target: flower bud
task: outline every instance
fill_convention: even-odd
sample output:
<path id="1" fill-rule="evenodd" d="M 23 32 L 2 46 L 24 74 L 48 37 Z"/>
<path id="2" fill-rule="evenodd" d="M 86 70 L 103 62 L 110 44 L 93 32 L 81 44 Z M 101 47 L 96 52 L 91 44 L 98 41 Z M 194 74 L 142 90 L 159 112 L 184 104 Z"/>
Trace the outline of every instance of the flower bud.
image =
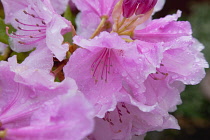
<path id="1" fill-rule="evenodd" d="M 131 17 L 135 12 L 136 15 L 143 14 L 144 14 L 150 10 L 156 5 L 157 1 L 158 0 L 124 0 L 123 3 L 123 7 L 122 5 L 123 11 L 123 16 L 127 18 Z"/>

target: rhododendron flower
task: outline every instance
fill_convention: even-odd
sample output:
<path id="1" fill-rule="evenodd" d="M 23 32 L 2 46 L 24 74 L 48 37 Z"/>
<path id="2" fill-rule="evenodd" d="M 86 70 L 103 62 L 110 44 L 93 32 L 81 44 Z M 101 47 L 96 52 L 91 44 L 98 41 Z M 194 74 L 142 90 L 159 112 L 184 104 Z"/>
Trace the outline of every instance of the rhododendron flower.
<path id="1" fill-rule="evenodd" d="M 90 133 L 93 128 L 93 111 L 89 104 L 78 90 L 76 85 L 73 79 L 67 78 L 62 83 L 55 83 L 54 78 L 50 73 L 52 57 L 51 55 L 47 55 L 49 51 L 45 48 L 36 50 L 20 64 L 17 64 L 15 55 L 6 62 L 2 61 L 0 64 L 1 101 L 0 102 L 0 123 L 1 133 L 0 138 L 13 139 L 47 139 L 51 138 L 67 140 L 77 136 L 75 139 L 81 139 Z M 62 113 L 60 113 L 67 109 L 71 112 Z M 75 123 L 80 122 L 81 120 L 81 125 L 75 125 Z M 82 113 L 86 114 L 81 116 Z M 76 117 L 77 115 L 81 117 Z"/>
<path id="2" fill-rule="evenodd" d="M 11 140 L 126 140 L 143 139 L 147 132 L 156 130 L 160 131 L 167 128 L 180 129 L 176 119 L 169 113 L 177 110 L 177 105 L 181 104 L 180 94 L 184 89 L 186 84 L 198 84 L 205 75 L 204 69 L 209 67 L 201 51 L 204 47 L 199 41 L 193 38 L 190 23 L 185 21 L 177 21 L 181 15 L 180 11 L 173 15 L 169 15 L 163 18 L 152 20 L 152 15 L 163 7 L 165 0 L 67 0 L 2 0 L 5 14 L 5 23 L 11 24 L 17 31 L 10 33 L 9 27 L 5 27 L 9 38 L 9 48 L 1 58 L 6 61 L 0 61 L 0 139 Z M 63 17 L 73 20 L 71 11 L 65 11 L 69 2 L 73 2 L 80 12 L 76 17 L 77 33 L 71 23 Z M 16 56 L 12 56 L 14 51 L 19 52 L 31 51 L 27 57 L 21 57 L 22 62 L 18 63 Z M 0 43 L 0 53 L 3 53 L 7 45 Z M 63 35 L 72 31 L 72 39 L 68 33 L 65 37 L 65 44 Z M 17 53 L 18 57 L 24 53 Z"/>
<path id="3" fill-rule="evenodd" d="M 140 30 L 135 30 L 133 38 L 149 42 L 157 43 L 158 42 L 164 42 L 163 46 L 164 46 L 166 51 L 163 54 L 162 64 L 164 65 L 164 71 L 170 75 L 175 80 L 179 80 L 186 84 L 198 84 L 205 75 L 204 68 L 208 68 L 208 64 L 204 58 L 202 53 L 200 51 L 205 47 L 196 40 L 192 38 L 192 31 L 189 22 L 183 21 L 176 21 L 181 15 L 181 11 L 178 11 L 177 14 L 167 16 L 164 18 L 152 20 L 144 29 Z M 176 43 L 173 42 L 176 41 Z"/>
<path id="4" fill-rule="evenodd" d="M 99 36 L 91 40 L 87 40 L 82 38 L 78 36 L 74 37 L 74 43 L 82 47 L 82 48 L 76 50 L 70 59 L 69 63 L 65 66 L 64 71 L 66 77 L 71 77 L 75 79 L 80 89 L 86 96 L 95 106 L 97 115 L 95 116 L 103 117 L 105 112 L 114 108 L 117 103 L 118 98 L 116 98 L 118 94 L 121 94 L 120 90 L 124 85 L 133 87 L 133 94 L 137 94 L 145 90 L 145 88 L 142 84 L 149 74 L 156 72 L 156 67 L 160 64 L 159 60 L 161 59 L 161 44 L 148 43 L 139 41 L 134 43 L 127 43 L 119 36 L 115 33 L 110 34 L 106 32 L 102 32 Z"/>
<path id="5" fill-rule="evenodd" d="M 113 16 L 113 11 L 115 6 L 116 7 L 116 3 L 121 1 L 119 0 L 110 0 L 108 4 L 107 5 L 107 0 L 105 5 L 103 0 L 98 0 L 85 2 L 80 0 L 73 0 L 75 3 L 77 7 L 81 12 L 77 15 L 76 21 L 77 25 L 77 33 L 82 36 L 86 38 L 92 37 L 91 36 L 96 29 L 100 22 L 102 18 L 106 19 L 105 25 L 104 26 L 104 30 L 108 30 L 109 31 L 113 23 L 113 19 L 114 20 L 111 16 Z M 154 13 L 160 10 L 163 6 L 165 2 L 165 0 L 159 0 L 157 4 L 154 8 Z M 122 13 L 123 9 L 122 7 L 118 8 L 116 9 L 118 9 L 117 13 Z M 95 8 L 99 5 L 100 8 Z M 105 10 L 99 10 L 101 9 L 107 9 Z M 110 6 L 109 7 L 109 8 L 106 7 Z M 144 8 L 144 7 L 145 6 L 141 7 Z"/>
<path id="6" fill-rule="evenodd" d="M 15 73 L 14 81 L 18 82 L 30 85 L 45 85 L 45 86 L 49 85 L 54 82 L 54 76 L 51 72 L 51 69 L 53 65 L 52 55 L 48 49 L 43 47 L 44 48 L 40 48 L 34 51 L 20 64 L 18 64 L 15 56 L 11 57 L 8 61 L 8 65 L 10 66 L 10 70 Z M 42 79 L 44 80 L 39 80 Z"/>
<path id="7" fill-rule="evenodd" d="M 51 4 L 52 4 L 53 8 L 56 12 L 56 13 L 61 14 L 63 14 L 66 9 L 68 4 L 70 0 L 50 0 Z"/>
<path id="8" fill-rule="evenodd" d="M 114 7 L 119 0 L 90 0 L 72 0 L 75 4 L 77 8 L 81 11 L 78 15 L 76 19 L 77 27 L 77 33 L 82 36 L 88 38 L 90 37 L 99 24 L 102 17 L 105 17 L 106 19 L 110 19 Z M 109 26 L 109 22 L 107 22 L 107 26 Z"/>
<path id="9" fill-rule="evenodd" d="M 2 3 L 4 7 L 5 18 L 5 22 L 8 23 L 12 23 L 10 22 L 14 19 L 13 15 L 14 16 L 13 14 L 20 10 L 26 8 L 29 4 L 30 6 L 30 2 L 34 1 L 32 0 L 1 0 Z M 67 4 L 69 0 L 61 0 L 63 1 L 57 0 L 50 0 L 50 4 L 51 2 L 53 9 L 57 12 L 55 13 L 62 14 L 64 12 L 67 6 Z"/>
<path id="10" fill-rule="evenodd" d="M 168 76 L 164 79 L 160 80 L 155 80 L 152 76 L 148 76 L 144 83 L 145 87 L 146 87 L 146 91 L 132 96 L 132 91 L 127 88 L 121 89 L 121 93 L 118 97 L 119 101 L 114 111 L 109 111 L 105 114 L 104 118 L 96 118 L 96 127 L 94 132 L 90 136 L 90 140 L 94 139 L 100 139 L 105 140 L 105 138 L 112 139 L 119 139 L 126 140 L 131 139 L 132 135 L 140 135 L 144 134 L 149 131 L 166 129 L 168 128 L 179 129 L 178 123 L 174 117 L 167 113 L 176 109 L 176 105 L 181 103 L 180 94 L 184 89 L 184 85 L 182 82 L 172 81 Z M 142 111 L 138 106 L 139 102 L 140 102 L 148 106 L 150 106 L 154 109 Z"/>
<path id="11" fill-rule="evenodd" d="M 191 27 L 189 22 L 185 21 L 177 21 L 177 20 L 181 15 L 181 11 L 177 11 L 177 13 L 172 15 L 169 15 L 163 18 L 153 20 L 146 25 L 146 27 L 140 30 L 134 30 L 134 31 L 133 39 L 144 40 L 142 41 L 153 42 L 166 42 L 171 41 L 183 36 L 191 36 L 192 32 Z"/>
<path id="12" fill-rule="evenodd" d="M 181 15 L 179 11 L 176 15 L 168 16 L 159 20 L 150 22 L 144 29 L 135 31 L 134 36 L 134 40 L 129 43 L 125 42 L 121 37 L 114 33 L 109 34 L 103 31 L 99 36 L 96 36 L 91 40 L 84 39 L 78 36 L 74 38 L 74 43 L 82 47 L 74 52 L 69 61 L 64 69 L 65 76 L 74 78 L 80 89 L 95 107 L 97 120 L 95 132 L 89 136 L 89 139 L 102 139 L 108 135 L 110 139 L 131 139 L 132 135 L 136 134 L 141 135 L 153 130 L 160 130 L 168 128 L 179 128 L 176 120 L 167 113 L 175 110 L 177 105 L 181 103 L 180 94 L 184 88 L 184 84 L 191 84 L 185 79 L 195 83 L 199 82 L 204 77 L 204 68 L 208 66 L 199 49 L 194 49 L 196 44 L 191 36 L 192 31 L 188 22 L 176 22 L 177 18 Z M 155 118 L 145 121 L 144 118 L 150 118 L 149 115 L 158 117 L 157 122 L 151 122 L 155 125 L 149 124 L 152 120 L 156 120 Z M 188 65 L 184 64 L 185 56 L 190 57 L 187 62 Z M 104 132 L 104 127 L 111 127 L 110 131 Z M 139 123 L 136 127 L 136 123 L 141 121 L 145 122 L 144 125 Z M 182 70 L 174 65 L 180 66 L 185 65 Z M 137 114 L 131 112 L 135 107 Z M 122 113 L 122 108 L 128 113 Z M 149 33 L 155 31 L 154 36 Z M 133 121 L 131 115 L 135 115 L 134 119 Z M 123 124 L 122 117 L 126 120 Z M 192 71 L 189 67 L 194 67 Z M 141 117 L 136 120 L 136 116 Z M 176 39 L 176 44 L 173 43 Z M 144 117 L 141 118 L 142 113 Z M 131 123 L 129 124 L 129 118 Z"/>
<path id="13" fill-rule="evenodd" d="M 196 40 L 191 37 L 182 37 L 178 39 L 177 39 L 175 44 L 171 42 L 165 44 L 166 47 L 170 47 L 164 52 L 164 56 L 162 62 L 162 63 L 167 71 L 168 74 L 171 75 L 174 80 L 182 81 L 185 84 L 189 84 L 194 85 L 199 83 L 204 77 L 205 76 L 205 72 L 204 68 L 208 68 L 209 67 L 203 55 L 200 51 L 204 48 L 202 44 L 201 44 Z"/>
<path id="14" fill-rule="evenodd" d="M 118 1 L 119 0 L 111 0 L 107 1 L 103 0 L 95 0 L 91 1 L 85 0 L 71 0 L 76 4 L 77 8 L 83 12 L 89 12 L 87 11 L 93 12 L 100 17 L 103 16 L 110 16 L 115 5 Z"/>
<path id="15" fill-rule="evenodd" d="M 61 96 L 61 95 L 51 100 L 47 101 L 38 109 L 33 112 L 29 126 L 6 128 L 6 130 L 4 126 L 5 132 L 4 138 L 12 140 L 38 140 L 36 139 L 43 140 L 80 140 L 92 132 L 93 128 L 93 112 L 92 107 L 83 96 L 79 93 L 75 94 L 74 92 Z"/>
<path id="16" fill-rule="evenodd" d="M 28 0 L 28 5 L 22 6 L 21 5 L 21 9 L 17 11 L 13 11 L 13 17 L 11 20 L 12 25 L 18 30 L 10 35 L 9 35 L 11 40 L 10 41 L 11 46 L 14 51 L 19 52 L 28 51 L 35 47 L 39 47 L 40 45 L 41 44 L 45 44 L 46 42 L 46 45 L 59 60 L 63 60 L 66 55 L 66 51 L 68 50 L 68 44 L 62 44 L 64 39 L 63 38 L 62 34 L 63 34 L 70 31 L 71 27 L 71 23 L 64 18 L 57 14 L 53 9 L 51 5 L 49 0 L 43 0 L 45 1 L 37 0 L 39 1 L 30 0 L 29 2 Z M 6 0 L 2 3 L 7 7 L 8 4 Z"/>
<path id="17" fill-rule="evenodd" d="M 16 120 L 19 126 L 19 122 L 25 124 L 29 123 L 30 120 L 27 121 L 27 119 L 31 114 L 31 113 L 42 105 L 42 103 L 48 100 L 53 98 L 57 95 L 64 94 L 71 88 L 75 90 L 76 90 L 75 84 L 73 80 L 67 80 L 61 83 L 56 83 L 52 81 L 48 81 L 48 84 L 42 85 L 42 83 L 40 80 L 35 83 L 34 81 L 30 83 L 25 83 L 22 81 L 16 81 L 16 73 L 10 70 L 10 66 L 8 62 L 2 62 L 0 63 L 1 79 L 1 102 L 0 106 L 1 110 L 0 115 L 0 120 L 2 124 L 6 127 L 8 123 L 9 126 L 13 125 L 16 126 Z M 30 77 L 34 80 L 36 78 Z M 38 75 L 34 75 L 32 76 L 36 76 Z"/>
<path id="18" fill-rule="evenodd" d="M 90 140 L 94 139 L 98 139 L 103 140 L 110 139 L 128 140 L 132 138 L 133 135 L 142 135 L 149 131 L 166 129 L 167 128 L 179 129 L 179 127 L 176 120 L 173 116 L 166 113 L 167 114 L 160 114 L 158 110 L 154 110 L 149 112 L 144 112 L 140 111 L 137 107 L 127 104 L 123 103 L 118 103 L 116 109 L 113 111 L 107 112 L 104 118 L 103 119 L 99 118 L 95 119 L 96 123 L 96 127 L 95 130 L 89 137 Z"/>

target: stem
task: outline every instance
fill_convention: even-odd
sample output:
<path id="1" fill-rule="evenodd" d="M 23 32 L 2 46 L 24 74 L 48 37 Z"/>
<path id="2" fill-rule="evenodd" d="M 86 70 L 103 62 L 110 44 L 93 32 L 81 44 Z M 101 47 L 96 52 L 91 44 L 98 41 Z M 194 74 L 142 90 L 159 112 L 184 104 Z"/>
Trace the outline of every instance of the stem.
<path id="1" fill-rule="evenodd" d="M 69 50 L 68 53 L 69 51 L 71 55 L 72 53 L 79 47 L 75 44 L 69 46 Z M 69 58 L 69 56 L 66 57 Z"/>
<path id="2" fill-rule="evenodd" d="M 117 28 L 117 32 L 119 30 L 126 20 L 126 18 L 124 16 L 123 19 L 120 23 Z"/>
<path id="3" fill-rule="evenodd" d="M 0 133 L 0 138 L 5 138 L 6 136 L 6 130 L 1 130 Z"/>
<path id="4" fill-rule="evenodd" d="M 61 65 L 60 65 L 53 71 L 52 72 L 55 76 L 60 72 L 61 72 L 66 63 L 67 62 L 62 62 Z"/>
<path id="5" fill-rule="evenodd" d="M 135 21 L 139 18 L 137 17 L 134 19 L 128 24 L 123 28 L 121 30 L 120 29 L 118 33 L 120 33 L 124 31 L 125 30 L 135 22 L 137 22 Z"/>
<path id="6" fill-rule="evenodd" d="M 76 31 L 73 25 L 72 24 L 70 25 L 72 29 L 72 34 L 74 37 L 76 34 L 77 36 Z"/>
<path id="7" fill-rule="evenodd" d="M 130 30 L 132 31 L 126 31 L 118 33 L 119 35 L 123 35 L 132 36 L 133 34 L 133 30 L 135 29 Z"/>
<path id="8" fill-rule="evenodd" d="M 135 40 L 125 38 L 121 38 L 127 42 L 133 42 Z"/>
<path id="9" fill-rule="evenodd" d="M 106 22 L 108 18 L 107 16 L 102 16 L 101 21 L 97 28 L 90 38 L 91 39 L 92 39 L 99 34 L 101 30 Z"/>

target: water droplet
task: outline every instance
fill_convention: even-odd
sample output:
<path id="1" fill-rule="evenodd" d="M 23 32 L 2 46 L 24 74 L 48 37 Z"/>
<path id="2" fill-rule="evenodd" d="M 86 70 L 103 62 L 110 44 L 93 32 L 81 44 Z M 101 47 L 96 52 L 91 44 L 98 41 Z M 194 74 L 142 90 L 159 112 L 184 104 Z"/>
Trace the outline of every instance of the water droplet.
<path id="1" fill-rule="evenodd" d="M 29 97 L 32 98 L 36 98 L 37 96 L 37 94 L 30 94 Z"/>
<path id="2" fill-rule="evenodd" d="M 126 77 L 127 75 L 128 74 L 124 71 L 122 74 L 123 77 Z"/>
<path id="3" fill-rule="evenodd" d="M 134 88 L 139 88 L 138 84 L 133 85 L 136 87 Z"/>
<path id="4" fill-rule="evenodd" d="M 25 97 L 24 99 L 23 97 L 20 101 L 21 104 L 24 104 L 26 101 Z"/>

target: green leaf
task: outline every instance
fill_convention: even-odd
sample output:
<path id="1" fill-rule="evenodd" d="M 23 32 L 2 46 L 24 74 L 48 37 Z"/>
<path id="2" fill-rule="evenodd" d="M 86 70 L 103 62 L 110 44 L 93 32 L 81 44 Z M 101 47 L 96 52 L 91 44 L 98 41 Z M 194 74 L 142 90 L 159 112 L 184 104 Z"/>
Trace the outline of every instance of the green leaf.
<path id="1" fill-rule="evenodd" d="M 15 31 L 15 30 L 11 25 L 7 25 L 5 24 L 3 19 L 0 18 L 0 42 L 7 44 L 9 44 L 8 40 L 9 38 L 7 34 L 6 33 L 6 27 L 8 26 L 9 27 L 11 31 Z"/>
<path id="2" fill-rule="evenodd" d="M 0 19 L 0 42 L 2 42 L 6 44 L 8 44 L 8 35 L 6 33 L 6 26 L 8 26 L 4 23 L 3 19 Z"/>
<path id="3" fill-rule="evenodd" d="M 75 28 L 75 15 L 73 15 L 71 11 L 70 6 L 68 6 L 64 14 L 64 16 L 67 20 L 71 21 L 72 24 Z M 72 39 L 73 35 L 72 37 L 72 32 L 68 32 L 70 33 L 66 33 L 64 36 L 64 42 L 67 42 L 72 43 Z"/>
<path id="4" fill-rule="evenodd" d="M 25 59 L 27 57 L 28 57 L 31 52 L 35 50 L 35 49 L 32 50 L 27 52 L 23 52 L 19 53 L 13 51 L 12 53 L 11 51 L 10 57 L 14 56 L 15 54 L 17 57 L 17 61 L 18 63 L 22 63 Z"/>
<path id="5" fill-rule="evenodd" d="M 70 7 L 71 6 L 67 6 L 67 8 L 64 14 L 64 17 L 68 20 L 72 22 L 73 26 L 75 26 L 75 17 L 77 17 L 73 14 L 72 13 Z"/>

